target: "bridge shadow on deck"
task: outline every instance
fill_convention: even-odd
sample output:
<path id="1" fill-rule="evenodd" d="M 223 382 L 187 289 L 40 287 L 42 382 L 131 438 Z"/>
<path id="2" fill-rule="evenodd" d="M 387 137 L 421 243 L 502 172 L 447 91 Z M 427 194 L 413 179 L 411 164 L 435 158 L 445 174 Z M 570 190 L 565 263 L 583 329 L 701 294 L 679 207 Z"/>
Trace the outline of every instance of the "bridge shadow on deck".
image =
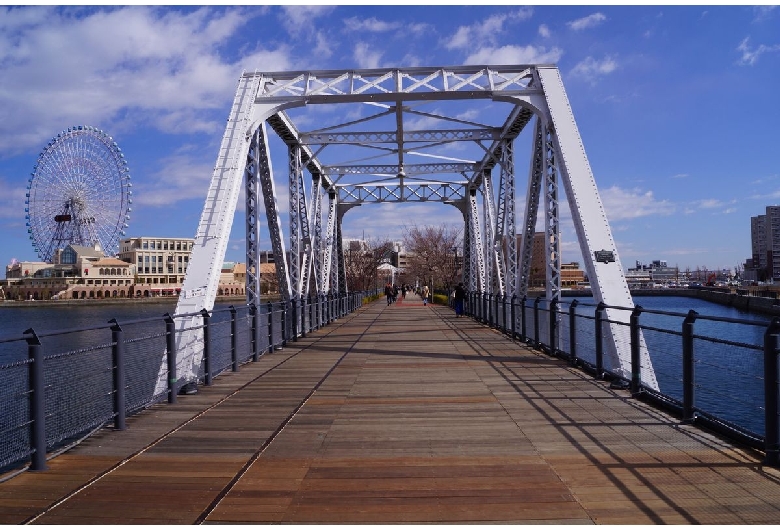
<path id="1" fill-rule="evenodd" d="M 456 319 L 448 308 L 379 301 L 228 375 L 173 405 L 159 405 L 131 419 L 127 432 L 104 430 L 71 451 L 50 461 L 50 472 L 25 473 L 0 484 L 0 523 L 168 523 L 440 523 L 773 524 L 780 515 L 780 487 L 777 470 L 761 468 L 760 455 L 734 446 L 660 412 L 554 358 L 525 346 L 469 319 Z"/>

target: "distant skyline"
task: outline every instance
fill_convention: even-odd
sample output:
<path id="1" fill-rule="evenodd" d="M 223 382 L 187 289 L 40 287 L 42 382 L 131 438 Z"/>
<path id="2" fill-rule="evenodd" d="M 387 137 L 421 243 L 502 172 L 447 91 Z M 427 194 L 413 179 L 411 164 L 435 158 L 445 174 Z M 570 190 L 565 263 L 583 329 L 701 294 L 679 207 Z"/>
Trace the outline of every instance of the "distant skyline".
<path id="1" fill-rule="evenodd" d="M 761 215 L 780 198 L 780 103 L 780 10 L 773 6 L 498 6 L 316 6 L 108 6 L 52 6 L 0 7 L 0 264 L 13 260 L 37 260 L 25 227 L 24 200 L 27 182 L 40 151 L 58 133 L 72 126 L 91 125 L 109 133 L 125 154 L 133 181 L 134 202 L 127 236 L 194 237 L 237 82 L 243 70 L 275 71 L 495 64 L 558 64 L 624 268 L 661 259 L 683 270 L 735 268 L 750 258 L 750 217 Z M 426 204 L 402 205 L 364 205 L 345 216 L 344 238 L 402 239 L 405 224 L 459 224 L 456 210 L 427 209 Z M 567 208 L 562 208 L 562 261 L 582 261 Z M 244 261 L 243 203 L 239 204 L 225 261 Z M 525 204 L 525 169 L 517 171 L 519 231 Z M 277 187 L 286 180 L 286 168 L 276 165 Z M 260 249 L 270 249 L 267 232 L 263 230 Z M 287 194 L 278 201 L 285 214 Z"/>

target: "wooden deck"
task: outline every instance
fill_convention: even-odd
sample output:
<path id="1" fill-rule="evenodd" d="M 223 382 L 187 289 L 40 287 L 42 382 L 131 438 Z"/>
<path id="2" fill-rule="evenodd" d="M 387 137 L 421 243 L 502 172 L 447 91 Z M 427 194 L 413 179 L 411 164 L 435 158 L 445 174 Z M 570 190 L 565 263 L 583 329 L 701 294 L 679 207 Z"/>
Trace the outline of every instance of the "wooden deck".
<path id="1" fill-rule="evenodd" d="M 75 448 L 50 460 L 48 472 L 24 472 L 0 483 L 0 524 L 422 523 L 643 524 L 774 524 L 780 521 L 780 472 L 761 466 L 761 455 L 739 448 L 631 399 L 629 395 L 467 318 L 456 319 L 449 309 L 424 305 L 411 296 L 399 304 L 375 303 L 233 373 L 224 374 L 192 396 L 181 396 L 175 405 L 161 404 L 129 419 L 126 432 L 104 429 Z"/>

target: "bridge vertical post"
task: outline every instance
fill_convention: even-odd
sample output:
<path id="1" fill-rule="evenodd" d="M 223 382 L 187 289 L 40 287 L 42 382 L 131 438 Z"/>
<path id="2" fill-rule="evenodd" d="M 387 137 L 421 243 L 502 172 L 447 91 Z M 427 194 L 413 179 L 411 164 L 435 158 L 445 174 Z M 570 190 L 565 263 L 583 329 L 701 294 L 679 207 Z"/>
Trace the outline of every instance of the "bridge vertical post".
<path id="1" fill-rule="evenodd" d="M 534 347 L 539 348 L 540 344 L 539 307 L 541 301 L 541 297 L 537 297 L 534 301 L 533 312 L 534 310 Z"/>
<path id="2" fill-rule="evenodd" d="M 603 315 L 606 306 L 603 301 L 596 306 L 594 318 L 595 326 L 594 332 L 595 338 L 596 375 L 597 379 L 603 377 L 604 373 L 603 359 L 604 355 L 603 340 Z"/>
<path id="3" fill-rule="evenodd" d="M 114 412 L 115 416 L 114 423 L 115 430 L 126 430 L 126 394 L 125 358 L 124 333 L 121 327 L 115 319 L 111 319 L 112 342 L 113 386 L 114 390 L 113 399 Z"/>
<path id="4" fill-rule="evenodd" d="M 274 350 L 273 327 L 273 305 L 270 301 L 267 304 L 268 340 L 268 353 L 272 353 Z"/>
<path id="5" fill-rule="evenodd" d="M 237 319 L 236 314 L 237 312 L 235 307 L 232 304 L 229 308 L 231 317 L 231 347 L 232 369 L 233 372 L 237 372 L 239 369 L 238 355 L 237 338 L 238 333 L 237 328 Z"/>
<path id="6" fill-rule="evenodd" d="M 259 342 L 258 338 L 259 332 L 259 312 L 257 306 L 252 302 L 249 307 L 250 314 L 252 318 L 251 331 L 252 337 L 251 341 L 252 345 L 252 349 L 253 357 L 252 355 L 253 362 L 257 362 L 259 359 Z"/>
<path id="7" fill-rule="evenodd" d="M 523 295 L 521 302 L 521 337 L 520 337 L 523 342 L 527 342 L 527 335 L 526 312 L 526 307 L 527 295 Z"/>
<path id="8" fill-rule="evenodd" d="M 204 343 L 203 347 L 204 367 L 204 377 L 206 386 L 211 386 L 212 382 L 212 360 L 210 334 L 210 315 L 208 310 L 204 308 L 200 311 L 203 322 L 203 339 Z"/>
<path id="9" fill-rule="evenodd" d="M 30 443 L 33 453 L 31 459 L 30 469 L 34 471 L 44 471 L 48 469 L 46 462 L 45 410 L 45 387 L 43 347 L 35 331 L 31 328 L 23 333 L 30 336 L 26 338 L 28 346 L 28 357 L 30 361 L 28 370 L 29 376 L 30 404 Z"/>
<path id="10" fill-rule="evenodd" d="M 549 307 L 549 353 L 552 355 L 556 355 L 558 342 L 557 338 L 558 334 L 557 314 L 558 308 L 558 300 L 554 298 L 550 300 Z"/>
<path id="11" fill-rule="evenodd" d="M 514 341 L 517 337 L 516 328 L 516 303 L 517 295 L 513 293 L 511 300 L 510 312 L 511 316 L 510 315 L 511 321 L 511 336 Z"/>
<path id="12" fill-rule="evenodd" d="M 630 341 L 631 363 L 631 374 L 630 391 L 633 396 L 637 396 L 641 391 L 641 372 L 640 349 L 640 334 L 639 317 L 642 311 L 642 306 L 636 306 L 632 312 L 630 318 Z"/>
<path id="13" fill-rule="evenodd" d="M 778 372 L 778 355 L 780 355 L 780 318 L 775 317 L 765 331 L 764 340 L 764 373 L 765 415 L 765 455 L 764 464 L 775 467 L 780 466 L 780 422 L 778 417 L 779 411 L 778 401 L 780 394 L 778 387 L 780 383 L 780 378 Z"/>
<path id="14" fill-rule="evenodd" d="M 166 327 L 166 349 L 168 376 L 168 404 L 175 404 L 177 401 L 178 382 L 176 364 L 176 352 L 175 329 L 175 323 L 173 318 L 168 312 L 164 316 Z"/>
<path id="15" fill-rule="evenodd" d="M 575 367 L 578 365 L 577 349 L 576 344 L 576 308 L 579 303 L 577 299 L 574 299 L 571 303 L 569 309 L 569 349 L 570 347 L 569 358 L 570 364 Z"/>
<path id="16" fill-rule="evenodd" d="M 694 372 L 694 342 L 693 338 L 694 324 L 698 312 L 690 310 L 682 325 L 682 360 L 683 364 L 682 369 L 683 400 L 682 417 L 682 422 L 692 422 L 694 419 L 694 388 L 695 383 Z"/>

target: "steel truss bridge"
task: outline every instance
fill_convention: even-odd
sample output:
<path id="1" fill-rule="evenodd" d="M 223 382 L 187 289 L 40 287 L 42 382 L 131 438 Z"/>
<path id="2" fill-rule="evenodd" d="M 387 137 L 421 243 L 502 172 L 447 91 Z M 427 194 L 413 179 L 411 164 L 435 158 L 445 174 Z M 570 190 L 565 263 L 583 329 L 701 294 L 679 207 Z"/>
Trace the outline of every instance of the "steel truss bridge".
<path id="1" fill-rule="evenodd" d="M 539 210 L 544 214 L 546 278 L 546 301 L 556 303 L 561 293 L 561 250 L 559 200 L 562 184 L 595 300 L 611 306 L 634 307 L 610 228 L 558 68 L 554 65 L 507 65 L 377 69 L 330 71 L 245 72 L 240 78 L 213 173 L 176 313 L 194 315 L 176 323 L 181 330 L 198 326 L 201 311 L 213 308 L 236 207 L 243 190 L 245 205 L 247 302 L 260 305 L 259 251 L 261 203 L 264 207 L 280 291 L 286 300 L 296 300 L 309 293 L 346 293 L 346 279 L 342 247 L 342 222 L 351 208 L 373 203 L 437 202 L 457 207 L 463 218 L 463 281 L 469 290 L 488 294 L 523 297 L 528 290 L 534 234 Z M 610 369 L 630 377 L 631 354 L 626 312 L 607 310 L 604 339 Z M 194 344 L 201 339 L 196 332 L 178 334 L 178 373 L 196 377 L 201 359 Z M 518 172 L 526 182 L 525 204 L 520 249 L 517 242 L 516 185 Z M 530 138 L 528 172 L 519 172 L 515 162 L 516 144 L 521 137 Z M 657 389 L 654 371 L 645 345 L 641 339 L 642 382 Z M 284 177 L 275 179 L 271 156 L 273 141 L 286 150 Z M 289 240 L 283 238 L 278 188 L 288 188 Z"/>

